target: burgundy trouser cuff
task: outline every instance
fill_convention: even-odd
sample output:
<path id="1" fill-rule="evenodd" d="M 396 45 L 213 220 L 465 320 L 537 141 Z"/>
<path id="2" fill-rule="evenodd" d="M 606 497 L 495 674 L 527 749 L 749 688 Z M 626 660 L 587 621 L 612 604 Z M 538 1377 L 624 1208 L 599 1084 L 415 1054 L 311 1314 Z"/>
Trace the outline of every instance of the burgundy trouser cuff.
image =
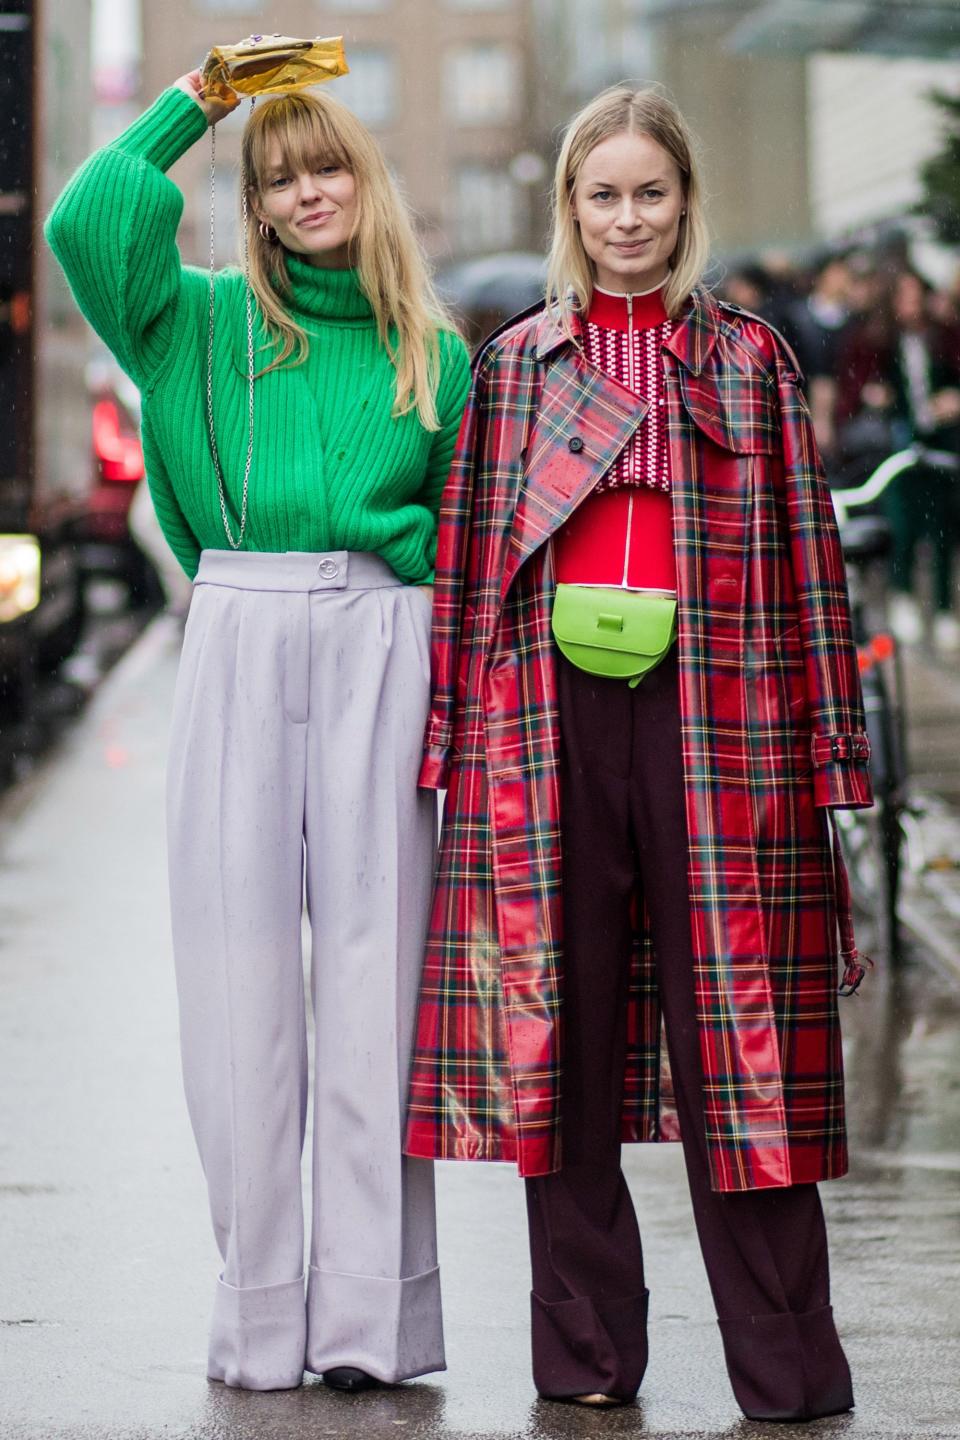
<path id="1" fill-rule="evenodd" d="M 849 1368 L 833 1320 L 832 1307 L 827 1306 L 801 1314 L 783 1313 L 719 1320 L 729 1375 L 737 1402 L 749 1419 L 777 1421 L 805 1421 L 851 1410 L 854 1402 Z"/>
<path id="2" fill-rule="evenodd" d="M 545 1398 L 563 1399 L 598 1392 L 625 1401 L 635 1398 L 647 1365 L 647 1319 L 648 1291 L 632 1297 L 611 1299 L 580 1297 L 549 1303 L 532 1292 L 533 1379 L 538 1393 Z"/>

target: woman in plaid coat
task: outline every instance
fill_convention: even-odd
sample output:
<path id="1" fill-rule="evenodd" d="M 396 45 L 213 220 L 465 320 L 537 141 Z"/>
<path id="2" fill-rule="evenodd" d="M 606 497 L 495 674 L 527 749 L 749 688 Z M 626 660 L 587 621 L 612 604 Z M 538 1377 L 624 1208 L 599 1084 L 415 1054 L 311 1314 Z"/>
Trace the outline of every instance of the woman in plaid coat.
<path id="1" fill-rule="evenodd" d="M 783 340 L 758 318 L 717 302 L 699 284 L 708 248 L 691 138 L 675 108 L 654 92 L 618 88 L 599 97 L 571 123 L 558 163 L 548 303 L 506 326 L 481 349 L 441 518 L 433 622 L 434 693 L 420 784 L 447 790 L 444 835 L 422 986 L 407 1135 L 410 1155 L 515 1162 L 526 1179 L 533 1276 L 534 1380 L 542 1396 L 602 1403 L 631 1400 L 646 1366 L 646 1298 L 640 1237 L 619 1162 L 620 1141 L 682 1138 L 697 1226 L 737 1402 L 751 1418 L 806 1419 L 851 1408 L 850 1374 L 830 1313 L 825 1229 L 816 1184 L 847 1170 L 837 992 L 859 983 L 845 878 L 831 835 L 830 809 L 871 804 L 861 697 L 838 537 L 795 362 Z M 677 641 L 638 685 L 586 674 L 557 652 L 550 619 L 557 582 L 677 596 Z"/>

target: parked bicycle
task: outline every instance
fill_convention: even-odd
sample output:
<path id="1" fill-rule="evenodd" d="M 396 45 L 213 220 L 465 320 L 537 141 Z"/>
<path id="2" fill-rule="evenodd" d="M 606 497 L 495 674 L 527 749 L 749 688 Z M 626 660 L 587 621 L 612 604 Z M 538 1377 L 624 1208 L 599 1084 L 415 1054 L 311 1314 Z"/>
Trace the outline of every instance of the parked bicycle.
<path id="1" fill-rule="evenodd" d="M 905 689 L 900 649 L 886 622 L 886 561 L 893 541 L 889 522 L 874 509 L 887 488 L 900 474 L 919 467 L 956 472 L 960 463 L 955 455 L 914 444 L 886 457 L 859 486 L 831 490 L 846 564 L 855 642 L 857 646 L 868 736 L 871 742 L 871 768 L 875 800 L 873 809 L 835 813 L 855 903 L 876 920 L 879 947 L 893 963 L 901 958 L 899 903 L 905 841 L 905 823 L 909 816 Z"/>

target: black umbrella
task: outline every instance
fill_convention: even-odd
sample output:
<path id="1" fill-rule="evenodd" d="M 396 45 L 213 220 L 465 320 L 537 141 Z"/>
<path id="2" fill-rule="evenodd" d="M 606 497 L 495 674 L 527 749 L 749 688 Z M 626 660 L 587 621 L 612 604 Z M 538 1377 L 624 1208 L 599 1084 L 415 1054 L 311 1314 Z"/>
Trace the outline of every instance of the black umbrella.
<path id="1" fill-rule="evenodd" d="M 501 252 L 461 262 L 449 267 L 438 276 L 437 284 L 440 294 L 446 301 L 464 314 L 475 314 L 493 312 L 508 316 L 535 304 L 543 298 L 546 275 L 546 259 L 541 255 L 530 252 Z"/>

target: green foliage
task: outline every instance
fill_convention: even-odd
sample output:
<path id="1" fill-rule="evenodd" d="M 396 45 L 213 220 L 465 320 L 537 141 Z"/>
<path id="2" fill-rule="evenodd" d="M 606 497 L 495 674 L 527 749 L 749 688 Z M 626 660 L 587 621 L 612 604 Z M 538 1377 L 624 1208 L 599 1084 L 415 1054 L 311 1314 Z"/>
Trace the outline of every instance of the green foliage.
<path id="1" fill-rule="evenodd" d="M 960 245 L 960 97 L 934 90 L 930 96 L 931 101 L 940 108 L 944 131 L 942 149 L 922 166 L 920 174 L 924 189 L 923 199 L 918 203 L 917 210 L 931 219 L 938 239 L 947 244 Z"/>

